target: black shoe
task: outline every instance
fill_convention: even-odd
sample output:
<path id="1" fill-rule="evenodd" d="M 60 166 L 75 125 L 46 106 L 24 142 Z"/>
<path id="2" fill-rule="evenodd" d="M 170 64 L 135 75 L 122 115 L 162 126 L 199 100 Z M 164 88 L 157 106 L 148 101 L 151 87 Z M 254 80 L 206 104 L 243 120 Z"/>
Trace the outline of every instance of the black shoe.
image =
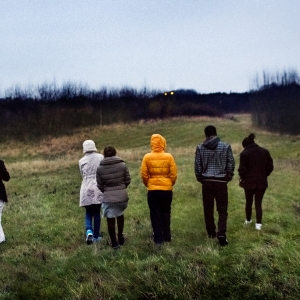
<path id="1" fill-rule="evenodd" d="M 125 241 L 125 239 L 123 235 L 124 234 L 118 234 L 118 237 L 119 245 L 124 245 Z"/>
<path id="2" fill-rule="evenodd" d="M 116 250 L 120 248 L 120 245 L 117 243 L 113 245 L 111 245 L 114 250 Z"/>
<path id="3" fill-rule="evenodd" d="M 219 235 L 218 238 L 220 246 L 224 246 L 228 245 L 228 241 L 225 235 Z"/>
<path id="4" fill-rule="evenodd" d="M 212 234 L 208 234 L 208 238 L 214 239 L 215 237 L 216 239 L 216 233 Z"/>

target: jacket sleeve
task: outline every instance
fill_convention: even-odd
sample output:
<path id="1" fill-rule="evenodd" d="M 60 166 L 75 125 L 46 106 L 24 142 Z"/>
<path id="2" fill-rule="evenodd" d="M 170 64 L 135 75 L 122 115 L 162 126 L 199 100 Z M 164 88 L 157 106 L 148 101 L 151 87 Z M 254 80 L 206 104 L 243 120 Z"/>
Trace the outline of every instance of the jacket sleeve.
<path id="1" fill-rule="evenodd" d="M 143 183 L 147 188 L 149 178 L 150 176 L 149 177 L 149 172 L 147 166 L 146 160 L 146 156 L 145 155 L 142 161 L 140 172 Z"/>
<path id="2" fill-rule="evenodd" d="M 202 182 L 203 177 L 202 174 L 203 169 L 202 164 L 200 152 L 200 150 L 198 146 L 196 148 L 195 155 L 194 168 L 195 174 L 197 181 Z"/>
<path id="3" fill-rule="evenodd" d="M 243 153 L 243 151 L 240 155 L 240 161 L 238 170 L 239 176 L 242 179 L 244 179 L 247 172 L 247 164 L 246 157 Z"/>
<path id="4" fill-rule="evenodd" d="M 231 181 L 234 175 L 235 163 L 235 162 L 232 150 L 230 145 L 229 144 L 227 151 L 227 164 L 226 168 L 227 178 L 228 181 Z"/>
<path id="5" fill-rule="evenodd" d="M 176 182 L 177 178 L 177 168 L 174 157 L 172 156 L 171 155 L 170 166 L 170 178 L 173 186 Z"/>
<path id="6" fill-rule="evenodd" d="M 100 175 L 99 168 L 99 166 L 96 173 L 96 176 L 97 186 L 102 193 L 104 192 L 104 186 Z"/>
<path id="7" fill-rule="evenodd" d="M 0 160 L 0 180 L 7 181 L 11 180 L 10 179 L 10 175 L 6 168 L 3 160 Z"/>
<path id="8" fill-rule="evenodd" d="M 131 179 L 128 167 L 126 165 L 125 167 L 125 184 L 126 188 L 127 188 L 131 181 Z"/>
<path id="9" fill-rule="evenodd" d="M 267 151 L 267 167 L 266 165 L 267 176 L 269 176 L 273 170 L 274 169 L 273 160 L 268 150 Z"/>

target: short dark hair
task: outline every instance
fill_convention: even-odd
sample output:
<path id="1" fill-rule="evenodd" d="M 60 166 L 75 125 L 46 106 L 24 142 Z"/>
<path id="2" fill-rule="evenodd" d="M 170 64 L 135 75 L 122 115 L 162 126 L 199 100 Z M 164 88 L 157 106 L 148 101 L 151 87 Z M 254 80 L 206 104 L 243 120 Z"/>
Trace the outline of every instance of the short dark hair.
<path id="1" fill-rule="evenodd" d="M 216 127 L 215 127 L 212 125 L 208 125 L 204 130 L 206 137 L 215 136 L 217 135 Z"/>
<path id="2" fill-rule="evenodd" d="M 108 146 L 104 148 L 104 157 L 111 157 L 116 155 L 116 149 L 112 146 Z"/>

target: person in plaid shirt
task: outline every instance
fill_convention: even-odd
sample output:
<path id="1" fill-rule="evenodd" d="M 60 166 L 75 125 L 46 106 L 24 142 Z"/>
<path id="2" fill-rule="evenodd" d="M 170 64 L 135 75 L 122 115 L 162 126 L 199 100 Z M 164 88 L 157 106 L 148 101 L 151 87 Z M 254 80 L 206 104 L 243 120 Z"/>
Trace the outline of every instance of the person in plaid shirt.
<path id="1" fill-rule="evenodd" d="M 215 127 L 210 125 L 205 128 L 204 132 L 206 137 L 205 141 L 196 147 L 195 158 L 195 175 L 197 179 L 202 185 L 202 195 L 204 212 L 204 216 L 208 237 L 213 238 L 217 237 L 221 246 L 227 245 L 228 241 L 226 236 L 227 222 L 228 194 L 227 183 L 232 180 L 234 174 L 235 162 L 232 151 L 231 146 L 221 141 L 217 135 L 217 131 Z M 214 199 L 216 202 L 216 206 L 218 213 L 218 227 L 216 233 L 216 226 L 214 220 Z"/>

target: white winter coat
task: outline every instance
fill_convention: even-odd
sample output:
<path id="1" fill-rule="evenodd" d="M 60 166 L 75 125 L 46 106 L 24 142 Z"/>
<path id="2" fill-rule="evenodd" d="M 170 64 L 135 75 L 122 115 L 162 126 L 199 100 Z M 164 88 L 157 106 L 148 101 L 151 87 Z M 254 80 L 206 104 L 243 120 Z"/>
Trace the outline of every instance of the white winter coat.
<path id="1" fill-rule="evenodd" d="M 97 186 L 96 177 L 96 173 L 97 169 L 100 164 L 101 160 L 104 158 L 103 155 L 95 152 L 88 152 L 79 161 L 79 167 L 80 173 L 82 177 L 82 182 L 80 192 L 80 201 L 79 205 L 80 207 L 94 204 L 98 204 L 102 203 L 103 194 Z"/>

